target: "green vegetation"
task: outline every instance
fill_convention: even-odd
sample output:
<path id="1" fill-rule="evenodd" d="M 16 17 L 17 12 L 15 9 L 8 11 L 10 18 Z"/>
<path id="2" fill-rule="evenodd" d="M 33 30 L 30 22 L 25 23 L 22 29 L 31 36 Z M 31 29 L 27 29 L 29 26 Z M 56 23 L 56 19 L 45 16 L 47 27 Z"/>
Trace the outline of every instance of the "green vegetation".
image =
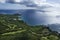
<path id="1" fill-rule="evenodd" d="M 59 34 L 56 32 L 51 31 L 49 28 L 43 25 L 35 26 L 30 26 L 25 23 L 21 20 L 18 20 L 18 16 L 20 16 L 15 14 L 16 15 L 6 15 L 8 14 L 5 15 L 1 14 L 0 17 L 0 40 L 60 40 L 60 34 Z M 15 19 L 17 20 L 14 20 Z"/>

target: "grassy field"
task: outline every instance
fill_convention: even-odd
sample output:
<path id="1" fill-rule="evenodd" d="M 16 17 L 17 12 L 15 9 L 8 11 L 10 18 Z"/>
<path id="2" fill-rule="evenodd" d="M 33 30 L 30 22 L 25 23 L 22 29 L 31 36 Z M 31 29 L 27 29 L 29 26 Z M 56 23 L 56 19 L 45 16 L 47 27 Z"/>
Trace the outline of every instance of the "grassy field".
<path id="1" fill-rule="evenodd" d="M 20 16 L 15 14 L 16 15 L 10 15 L 6 14 L 2 15 L 4 14 L 0 14 L 0 40 L 60 40 L 60 34 L 59 34 L 56 32 L 52 31 L 47 27 L 43 25 L 35 26 L 30 26 L 25 23 L 21 20 L 18 20 L 18 16 Z M 14 20 L 15 19 L 17 20 Z"/>

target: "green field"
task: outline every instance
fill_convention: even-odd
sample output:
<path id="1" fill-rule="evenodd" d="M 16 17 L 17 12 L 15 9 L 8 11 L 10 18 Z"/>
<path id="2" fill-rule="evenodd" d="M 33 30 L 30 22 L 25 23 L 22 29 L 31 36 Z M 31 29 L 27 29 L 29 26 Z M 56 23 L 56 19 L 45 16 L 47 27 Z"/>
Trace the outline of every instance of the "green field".
<path id="1" fill-rule="evenodd" d="M 25 23 L 21 20 L 17 20 L 20 19 L 18 17 L 19 15 L 14 14 L 16 15 L 10 15 L 6 14 L 2 15 L 4 14 L 0 14 L 0 40 L 60 40 L 60 34 L 59 34 L 56 32 L 52 31 L 47 27 L 43 25 L 35 26 L 30 26 Z M 14 20 L 15 18 L 16 20 Z"/>

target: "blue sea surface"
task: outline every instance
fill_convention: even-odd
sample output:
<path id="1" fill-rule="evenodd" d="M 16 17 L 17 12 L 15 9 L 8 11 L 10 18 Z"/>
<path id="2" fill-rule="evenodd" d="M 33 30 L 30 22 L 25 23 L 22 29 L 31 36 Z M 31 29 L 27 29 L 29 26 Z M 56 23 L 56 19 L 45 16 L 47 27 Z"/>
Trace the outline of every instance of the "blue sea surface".
<path id="1" fill-rule="evenodd" d="M 44 16 L 46 15 L 39 15 L 38 17 L 36 12 L 38 11 L 34 10 L 24 10 L 26 11 L 22 12 L 22 15 L 23 21 L 27 23 L 27 24 L 32 26 L 37 25 L 45 24 L 47 22 L 45 17 Z M 40 13 L 39 12 L 39 14 L 40 14 Z"/>
<path id="2" fill-rule="evenodd" d="M 0 10 L 0 14 L 15 14 L 17 11 L 18 10 Z"/>

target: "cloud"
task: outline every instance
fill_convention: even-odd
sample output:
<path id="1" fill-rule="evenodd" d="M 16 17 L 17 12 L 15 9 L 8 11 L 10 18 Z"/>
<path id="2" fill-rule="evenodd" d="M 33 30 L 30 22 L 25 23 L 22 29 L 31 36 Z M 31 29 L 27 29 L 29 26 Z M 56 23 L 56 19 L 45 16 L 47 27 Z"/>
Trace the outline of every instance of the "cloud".
<path id="1" fill-rule="evenodd" d="M 1 3 L 5 3 L 6 0 L 0 0 Z"/>
<path id="2" fill-rule="evenodd" d="M 59 19 L 60 19 L 60 17 L 58 19 L 57 16 L 60 16 L 60 11 L 59 11 L 60 10 L 60 6 L 56 4 L 53 4 L 53 6 L 52 7 L 46 8 L 42 10 L 46 10 L 46 12 L 42 14 L 45 15 L 45 17 L 42 16 L 41 18 L 44 18 L 46 20 L 46 23 L 45 24 L 55 24 L 56 23 L 60 24 L 60 20 Z M 48 6 L 51 6 L 51 5 L 48 5 Z M 47 5 L 46 3 L 45 5 Z M 43 5 L 42 6 L 43 6 Z M 47 17 L 46 16 L 47 16 Z M 45 18 L 46 17 L 46 18 Z"/>
<path id="3" fill-rule="evenodd" d="M 40 7 L 43 7 L 43 6 L 47 8 L 45 8 L 43 10 L 46 11 L 45 13 L 44 12 L 42 12 L 42 16 L 41 16 L 41 13 L 38 13 L 37 17 L 40 17 L 38 16 L 40 14 L 40 16 L 41 18 L 40 18 L 40 21 L 43 17 L 45 22 L 46 21 L 46 23 L 45 24 L 55 24 L 56 23 L 60 24 L 60 11 L 59 10 L 60 10 L 60 6 L 59 3 L 50 3 L 50 2 L 46 2 L 42 4 L 42 3 Z M 49 6 L 51 6 L 49 7 Z M 41 10 L 42 10 L 42 9 Z M 37 14 L 37 13 L 36 13 Z M 44 15 L 45 15 L 45 16 Z M 43 23 L 44 23 L 44 22 Z"/>
<path id="4" fill-rule="evenodd" d="M 15 0 L 15 2 L 21 2 L 21 0 Z"/>
<path id="5" fill-rule="evenodd" d="M 27 7 L 24 5 L 16 4 L 4 3 L 5 4 L 1 3 L 0 4 L 0 10 L 19 10 L 24 9 L 22 10 L 27 9 L 36 9 L 31 7 Z"/>
<path id="6" fill-rule="evenodd" d="M 0 1 L 2 3 L 6 3 L 7 0 L 1 0 Z M 21 2 L 21 0 L 14 0 L 14 2 Z M 9 1 L 11 0 L 8 0 Z"/>
<path id="7" fill-rule="evenodd" d="M 58 0 L 47 0 L 47 2 L 54 3 L 60 3 L 60 0 L 56 1 Z"/>

